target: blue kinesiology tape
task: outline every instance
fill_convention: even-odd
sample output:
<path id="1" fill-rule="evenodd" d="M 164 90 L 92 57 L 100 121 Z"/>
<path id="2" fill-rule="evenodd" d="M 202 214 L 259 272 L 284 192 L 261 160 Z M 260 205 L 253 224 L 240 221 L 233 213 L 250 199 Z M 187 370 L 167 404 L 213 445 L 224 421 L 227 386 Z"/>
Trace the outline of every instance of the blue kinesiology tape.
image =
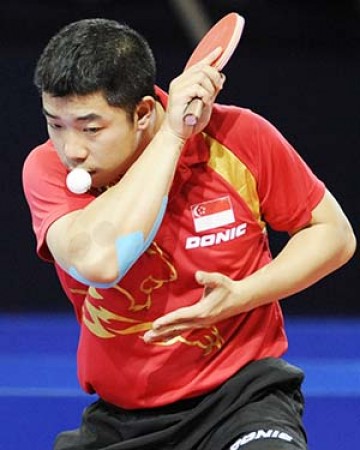
<path id="1" fill-rule="evenodd" d="M 118 262 L 119 272 L 117 279 L 110 283 L 96 283 L 87 279 L 80 274 L 74 266 L 72 266 L 68 269 L 68 273 L 76 280 L 86 285 L 104 289 L 109 288 L 117 284 L 121 280 L 136 261 L 147 249 L 153 240 L 160 226 L 164 216 L 167 204 L 168 197 L 166 195 L 161 204 L 160 209 L 153 226 L 146 240 L 144 242 L 144 236 L 143 232 L 139 231 L 117 238 L 115 243 Z"/>

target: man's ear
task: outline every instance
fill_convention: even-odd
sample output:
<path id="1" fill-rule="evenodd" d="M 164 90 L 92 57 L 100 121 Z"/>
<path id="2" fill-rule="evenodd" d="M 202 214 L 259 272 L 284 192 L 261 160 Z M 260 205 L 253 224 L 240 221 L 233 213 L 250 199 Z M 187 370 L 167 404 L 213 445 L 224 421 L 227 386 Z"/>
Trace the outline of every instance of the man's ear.
<path id="1" fill-rule="evenodd" d="M 144 130 L 148 127 L 152 117 L 152 114 L 156 106 L 156 102 L 154 98 L 150 96 L 144 96 L 138 104 L 135 111 L 135 118 L 137 125 L 138 130 Z"/>

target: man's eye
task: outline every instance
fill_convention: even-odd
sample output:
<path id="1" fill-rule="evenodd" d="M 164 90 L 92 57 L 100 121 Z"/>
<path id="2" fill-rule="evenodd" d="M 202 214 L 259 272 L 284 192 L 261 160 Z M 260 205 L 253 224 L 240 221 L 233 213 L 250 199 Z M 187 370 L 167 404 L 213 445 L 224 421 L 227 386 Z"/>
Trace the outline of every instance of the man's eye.
<path id="1" fill-rule="evenodd" d="M 92 134 L 94 134 L 98 133 L 101 129 L 100 127 L 86 127 L 85 129 L 84 127 L 84 132 Z"/>
<path id="2" fill-rule="evenodd" d="M 61 125 L 54 123 L 48 123 L 48 126 L 53 129 L 61 129 L 62 127 Z"/>

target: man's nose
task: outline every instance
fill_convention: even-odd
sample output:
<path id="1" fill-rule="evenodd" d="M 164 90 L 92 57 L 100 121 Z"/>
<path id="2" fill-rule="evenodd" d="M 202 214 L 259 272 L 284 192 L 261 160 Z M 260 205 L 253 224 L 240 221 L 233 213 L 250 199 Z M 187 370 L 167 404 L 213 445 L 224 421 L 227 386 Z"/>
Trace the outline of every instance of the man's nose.
<path id="1" fill-rule="evenodd" d="M 84 142 L 80 139 L 73 135 L 68 134 L 65 139 L 63 143 L 63 153 L 67 163 L 70 167 L 74 167 L 81 163 L 85 161 L 88 155 L 88 151 L 86 146 Z"/>

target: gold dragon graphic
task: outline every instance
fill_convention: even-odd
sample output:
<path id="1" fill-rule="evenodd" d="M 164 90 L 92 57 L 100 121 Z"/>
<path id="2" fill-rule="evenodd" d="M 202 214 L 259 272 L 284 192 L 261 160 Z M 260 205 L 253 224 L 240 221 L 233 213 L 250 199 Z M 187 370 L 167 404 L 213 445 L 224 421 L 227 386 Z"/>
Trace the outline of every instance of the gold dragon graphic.
<path id="1" fill-rule="evenodd" d="M 139 290 L 143 295 L 143 301 L 139 301 L 130 291 L 125 289 L 119 285 L 113 287 L 128 304 L 128 310 L 131 315 L 127 316 L 117 314 L 107 309 L 103 305 L 95 306 L 91 300 L 100 302 L 104 299 L 101 293 L 95 287 L 89 287 L 88 290 L 72 290 L 72 294 L 80 294 L 85 296 L 82 319 L 83 323 L 92 334 L 102 339 L 111 339 L 116 337 L 137 334 L 141 337 L 141 334 L 152 328 L 152 322 L 144 322 L 136 318 L 136 313 L 146 310 L 150 310 L 153 303 L 153 295 L 155 291 L 160 289 L 167 283 L 174 282 L 178 277 L 177 270 L 163 251 L 156 242 L 153 242 L 147 251 L 148 254 L 161 260 L 162 264 L 167 268 L 167 276 L 163 278 L 158 278 L 151 274 L 139 283 Z M 181 343 L 188 346 L 200 348 L 206 356 L 214 350 L 221 348 L 224 341 L 216 326 L 213 327 L 196 330 L 196 338 L 191 339 L 191 334 L 186 338 L 183 336 L 177 336 L 168 340 L 154 343 L 153 345 L 164 346 L 170 346 L 177 343 Z"/>

